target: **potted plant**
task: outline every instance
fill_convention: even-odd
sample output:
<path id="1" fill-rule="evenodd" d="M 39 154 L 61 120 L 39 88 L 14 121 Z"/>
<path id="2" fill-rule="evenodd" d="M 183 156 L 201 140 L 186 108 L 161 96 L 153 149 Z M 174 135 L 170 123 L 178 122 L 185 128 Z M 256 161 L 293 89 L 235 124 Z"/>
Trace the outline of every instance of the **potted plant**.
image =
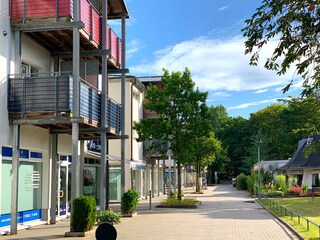
<path id="1" fill-rule="evenodd" d="M 138 192 L 134 190 L 128 190 L 128 191 L 124 193 L 121 199 L 121 210 L 122 216 L 132 216 L 136 214 L 135 211 L 138 205 Z"/>
<path id="2" fill-rule="evenodd" d="M 120 223 L 121 214 L 116 213 L 110 208 L 109 210 L 101 211 L 100 210 L 97 214 L 97 219 L 99 223 L 107 222 L 113 225 L 119 223 Z"/>

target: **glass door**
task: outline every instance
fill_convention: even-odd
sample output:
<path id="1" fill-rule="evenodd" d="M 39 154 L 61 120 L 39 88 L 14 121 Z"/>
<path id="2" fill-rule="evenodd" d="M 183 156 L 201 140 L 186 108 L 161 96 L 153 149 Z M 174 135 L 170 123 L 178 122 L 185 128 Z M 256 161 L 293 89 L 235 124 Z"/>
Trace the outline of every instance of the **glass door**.
<path id="1" fill-rule="evenodd" d="M 67 214 L 69 209 L 68 194 L 69 196 L 68 189 L 69 181 L 68 166 L 68 162 L 61 162 L 59 163 L 58 172 L 58 180 L 59 178 L 57 189 L 57 207 L 58 211 L 57 212 L 57 216 L 62 218 L 67 217 Z"/>

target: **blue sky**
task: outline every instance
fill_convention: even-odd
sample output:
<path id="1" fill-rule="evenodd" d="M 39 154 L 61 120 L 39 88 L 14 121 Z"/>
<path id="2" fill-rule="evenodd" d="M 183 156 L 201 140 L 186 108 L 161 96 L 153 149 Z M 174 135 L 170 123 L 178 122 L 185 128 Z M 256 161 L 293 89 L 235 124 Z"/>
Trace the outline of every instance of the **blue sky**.
<path id="1" fill-rule="evenodd" d="M 240 116 L 248 118 L 250 114 L 276 102 L 277 99 L 286 97 L 281 90 L 294 77 L 294 71 L 290 70 L 285 76 L 278 77 L 274 72 L 268 71 L 263 68 L 263 62 L 257 67 L 249 66 L 249 56 L 244 55 L 244 39 L 241 32 L 245 20 L 249 18 L 260 4 L 260 0 L 190 0 L 126 0 L 127 6 L 130 13 L 130 18 L 127 22 L 127 66 L 130 71 L 130 75 L 141 76 L 153 76 L 162 74 L 162 67 L 172 71 L 183 71 L 187 66 L 191 71 L 193 80 L 200 89 L 209 92 L 207 104 L 216 106 L 221 104 L 227 108 L 229 116 Z M 276 44 L 272 41 L 261 53 L 260 59 L 267 58 Z M 299 88 L 293 86 L 288 95 L 297 95 Z"/>

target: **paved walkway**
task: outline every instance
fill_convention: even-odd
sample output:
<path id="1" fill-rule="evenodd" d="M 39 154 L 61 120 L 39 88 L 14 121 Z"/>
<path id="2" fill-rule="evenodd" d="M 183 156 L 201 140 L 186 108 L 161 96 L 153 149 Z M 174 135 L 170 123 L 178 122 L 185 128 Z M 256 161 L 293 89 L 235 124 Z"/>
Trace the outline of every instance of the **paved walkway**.
<path id="1" fill-rule="evenodd" d="M 149 210 L 149 204 L 146 200 L 139 202 L 138 216 L 131 218 L 122 218 L 122 222 L 115 226 L 118 232 L 118 236 L 117 240 L 160 240 L 164 239 L 173 240 L 184 240 L 188 239 L 197 240 L 226 240 L 230 239 L 245 240 L 281 240 L 298 239 L 295 235 L 269 213 L 256 204 L 246 191 L 238 191 L 230 185 L 217 185 L 219 186 L 210 187 L 201 194 L 196 195 L 191 193 L 192 190 L 185 190 L 185 196 L 192 196 L 201 201 L 201 205 L 196 209 L 176 209 L 154 208 L 159 201 L 165 198 L 165 196 L 155 197 L 152 201 L 152 210 Z M 61 239 L 69 229 L 69 220 L 63 220 L 54 225 L 46 225 L 32 228 L 28 230 L 19 231 L 17 235 L 13 236 L 4 236 L 0 239 L 27 239 L 31 240 L 46 239 Z M 66 239 L 80 239 L 95 240 L 94 236 L 83 238 L 63 238 Z M 112 208 L 116 211 L 120 205 L 113 205 Z"/>

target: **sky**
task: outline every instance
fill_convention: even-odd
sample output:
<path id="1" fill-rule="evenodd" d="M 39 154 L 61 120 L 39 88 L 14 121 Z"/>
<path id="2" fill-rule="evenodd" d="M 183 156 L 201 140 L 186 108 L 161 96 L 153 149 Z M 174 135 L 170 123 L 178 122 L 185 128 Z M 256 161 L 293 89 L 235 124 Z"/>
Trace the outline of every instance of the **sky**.
<path id="1" fill-rule="evenodd" d="M 146 76 L 159 76 L 163 73 L 162 69 L 166 67 L 170 72 L 179 71 L 183 72 L 186 67 L 190 69 L 193 81 L 200 90 L 208 92 L 207 106 L 223 105 L 227 110 L 229 116 L 234 117 L 240 116 L 248 119 L 250 114 L 266 107 L 289 95 L 294 96 L 300 91 L 298 87 L 292 87 L 288 94 L 283 94 L 281 89 L 293 79 L 295 71 L 289 70 L 285 76 L 278 76 L 275 72 L 264 69 L 262 60 L 258 66 L 249 66 L 250 55 L 245 55 L 244 38 L 241 32 L 245 20 L 251 17 L 255 10 L 260 4 L 261 0 L 145 0 L 125 0 L 131 17 L 127 22 L 126 38 L 127 42 L 127 67 L 132 75 L 139 77 Z M 267 59 L 277 43 L 271 41 L 261 53 L 260 60 Z M 111 27 L 116 27 L 116 23 Z"/>

